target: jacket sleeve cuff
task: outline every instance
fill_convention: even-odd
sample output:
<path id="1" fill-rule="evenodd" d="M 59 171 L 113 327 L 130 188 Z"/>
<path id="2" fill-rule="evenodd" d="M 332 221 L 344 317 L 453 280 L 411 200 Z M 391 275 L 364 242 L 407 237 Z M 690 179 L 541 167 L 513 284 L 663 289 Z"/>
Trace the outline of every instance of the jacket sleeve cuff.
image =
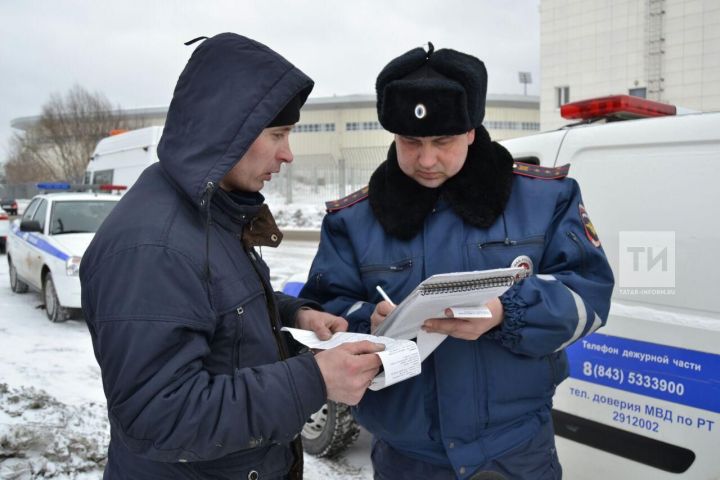
<path id="1" fill-rule="evenodd" d="M 520 296 L 517 287 L 513 287 L 504 293 L 500 298 L 504 312 L 504 318 L 500 327 L 488 332 L 487 337 L 498 341 L 506 347 L 511 349 L 517 345 L 521 339 L 521 335 L 520 330 L 524 327 L 526 323 L 524 319 L 528 307 L 524 300 Z"/>
<path id="2" fill-rule="evenodd" d="M 314 301 L 301 298 L 296 298 L 279 292 L 275 292 L 275 298 L 277 303 L 281 321 L 283 326 L 292 327 L 296 327 L 296 315 L 299 310 L 304 307 L 315 310 L 324 311 L 321 305 Z"/>
<path id="3" fill-rule="evenodd" d="M 326 386 L 322 374 L 313 354 L 309 352 L 287 360 L 287 365 L 290 371 L 290 377 L 300 403 L 299 408 L 303 423 L 312 414 L 318 411 L 327 400 L 327 395 Z"/>

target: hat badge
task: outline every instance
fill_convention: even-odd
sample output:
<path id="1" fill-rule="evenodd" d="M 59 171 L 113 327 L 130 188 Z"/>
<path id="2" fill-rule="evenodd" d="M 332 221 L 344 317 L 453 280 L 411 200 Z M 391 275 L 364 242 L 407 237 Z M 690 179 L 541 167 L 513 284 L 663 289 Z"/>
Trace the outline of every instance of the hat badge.
<path id="1" fill-rule="evenodd" d="M 421 119 L 425 118 L 427 114 L 427 111 L 425 105 L 421 103 L 420 103 L 415 106 L 414 113 L 416 117 L 416 118 Z"/>

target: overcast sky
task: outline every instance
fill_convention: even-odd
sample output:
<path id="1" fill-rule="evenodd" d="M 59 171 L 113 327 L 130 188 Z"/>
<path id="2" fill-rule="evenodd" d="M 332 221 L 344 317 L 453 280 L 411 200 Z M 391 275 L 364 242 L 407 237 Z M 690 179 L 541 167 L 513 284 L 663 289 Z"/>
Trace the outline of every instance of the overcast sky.
<path id="1" fill-rule="evenodd" d="M 5 161 L 12 118 L 37 115 L 51 93 L 65 93 L 75 82 L 89 90 L 103 92 L 113 104 L 126 108 L 168 105 L 178 76 L 195 46 L 185 47 L 182 42 L 201 35 L 209 36 L 227 31 L 243 34 L 266 44 L 280 53 L 315 80 L 313 97 L 374 92 L 374 81 L 380 70 L 388 61 L 406 51 L 432 40 L 436 48 L 452 48 L 475 55 L 485 62 L 489 73 L 489 93 L 523 94 L 523 88 L 518 79 L 518 71 L 531 71 L 534 83 L 528 87 L 528 94 L 539 93 L 539 0 L 404 0 L 400 1 L 246 0 L 225 1 L 145 0 L 70 0 L 56 1 L 0 0 L 0 30 L 3 34 L 0 50 L 0 162 Z"/>

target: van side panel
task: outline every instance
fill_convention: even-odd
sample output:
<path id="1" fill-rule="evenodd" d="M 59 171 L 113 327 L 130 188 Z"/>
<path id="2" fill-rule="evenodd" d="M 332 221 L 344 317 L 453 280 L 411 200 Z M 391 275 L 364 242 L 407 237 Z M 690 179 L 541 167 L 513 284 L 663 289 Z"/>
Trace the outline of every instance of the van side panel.
<path id="1" fill-rule="evenodd" d="M 705 313 L 720 314 L 720 287 L 703 289 L 701 284 L 720 286 L 720 271 L 717 259 L 717 247 L 720 243 L 720 228 L 713 213 L 720 203 L 720 193 L 715 176 L 720 164 L 720 118 L 719 114 L 661 119 L 649 121 L 620 122 L 599 127 L 571 130 L 566 137 L 557 164 L 571 163 L 570 175 L 580 183 L 588 212 L 602 240 L 609 260 L 619 281 L 614 294 L 616 299 Z M 648 279 L 658 285 L 638 285 L 631 274 L 636 258 L 639 265 L 653 266 Z M 645 236 L 658 242 L 655 246 L 627 244 L 643 240 L 642 236 L 628 235 L 628 232 L 669 232 L 668 236 L 649 233 Z M 675 257 L 659 258 L 665 243 L 670 244 L 674 235 Z M 672 293 L 663 296 L 654 291 L 635 288 L 636 286 L 655 287 Z M 621 239 L 634 250 L 629 253 L 625 247 L 620 253 Z M 664 286 L 663 268 L 668 274 L 668 281 Z"/>
<path id="2" fill-rule="evenodd" d="M 617 280 L 609 319 L 606 328 L 567 349 L 571 362 L 571 377 L 556 389 L 555 409 L 588 420 L 590 425 L 575 425 L 591 434 L 609 436 L 616 432 L 631 432 L 649 440 L 646 452 L 633 452 L 632 445 L 620 445 L 620 454 L 610 454 L 570 440 L 558 439 L 560 457 L 569 479 L 618 478 L 642 479 L 701 479 L 720 478 L 720 275 L 717 258 L 720 244 L 720 224 L 713 213 L 720 203 L 720 193 L 715 176 L 720 163 L 720 114 L 706 114 L 624 122 L 569 130 L 555 164 L 571 163 L 570 176 L 577 179 L 582 189 L 586 209 L 600 237 Z M 594 429 L 592 423 L 604 425 L 610 429 Z"/>

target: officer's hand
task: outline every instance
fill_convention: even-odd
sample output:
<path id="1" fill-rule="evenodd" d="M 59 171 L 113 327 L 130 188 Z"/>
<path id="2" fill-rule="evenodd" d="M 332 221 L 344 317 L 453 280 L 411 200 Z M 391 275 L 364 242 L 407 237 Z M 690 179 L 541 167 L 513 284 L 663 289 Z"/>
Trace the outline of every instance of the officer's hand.
<path id="1" fill-rule="evenodd" d="M 350 405 L 357 405 L 373 379 L 377 374 L 381 365 L 381 360 L 376 353 L 384 349 L 385 345 L 364 341 L 343 344 L 337 347 L 317 353 L 315 357 L 325 382 L 328 399 Z"/>
<path id="2" fill-rule="evenodd" d="M 348 323 L 344 318 L 327 313 L 311 309 L 301 308 L 296 315 L 296 326 L 299 328 L 312 331 L 322 340 L 327 340 L 336 332 L 347 331 L 348 327 Z"/>
<path id="3" fill-rule="evenodd" d="M 502 304 L 497 297 L 486 304 L 492 314 L 492 318 L 457 318 L 429 319 L 424 322 L 422 329 L 427 332 L 434 333 L 442 333 L 457 338 L 467 340 L 475 340 L 491 329 L 501 324 L 504 317 L 504 310 Z"/>
<path id="4" fill-rule="evenodd" d="M 389 302 L 385 301 L 380 301 L 376 306 L 371 316 L 371 332 L 372 334 L 385 319 L 396 307 Z"/>

